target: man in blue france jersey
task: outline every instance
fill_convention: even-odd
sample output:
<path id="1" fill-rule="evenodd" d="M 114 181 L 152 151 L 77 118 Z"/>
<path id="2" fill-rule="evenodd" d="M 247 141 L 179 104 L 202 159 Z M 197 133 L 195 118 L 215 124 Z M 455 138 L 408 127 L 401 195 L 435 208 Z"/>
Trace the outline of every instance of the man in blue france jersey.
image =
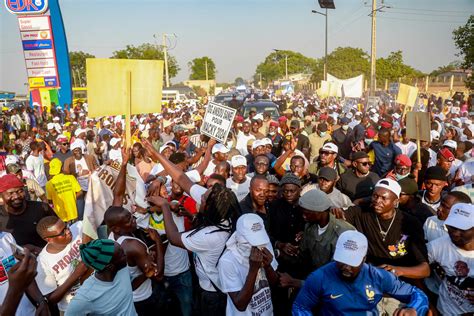
<path id="1" fill-rule="evenodd" d="M 397 309 L 393 315 L 425 315 L 428 309 L 428 300 L 425 294 L 417 288 L 400 280 L 391 273 L 365 263 L 368 245 L 367 238 L 361 233 L 353 230 L 342 233 L 338 239 L 334 256 L 334 262 L 329 263 L 312 273 L 305 282 L 293 305 L 293 315 L 311 315 L 317 306 L 319 315 L 378 315 L 377 305 L 385 294 L 395 298 L 406 304 L 403 308 Z"/>

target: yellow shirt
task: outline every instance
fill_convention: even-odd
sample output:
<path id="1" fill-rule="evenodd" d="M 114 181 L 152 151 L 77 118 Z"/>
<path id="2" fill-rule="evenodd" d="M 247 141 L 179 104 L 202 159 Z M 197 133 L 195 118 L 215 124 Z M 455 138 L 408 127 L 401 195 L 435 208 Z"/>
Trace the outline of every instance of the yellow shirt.
<path id="1" fill-rule="evenodd" d="M 59 218 L 65 222 L 73 220 L 78 217 L 76 203 L 76 193 L 81 191 L 81 188 L 77 180 L 74 176 L 60 173 L 60 174 L 53 176 L 46 184 L 46 195 L 48 199 L 53 201 L 54 209 Z"/>

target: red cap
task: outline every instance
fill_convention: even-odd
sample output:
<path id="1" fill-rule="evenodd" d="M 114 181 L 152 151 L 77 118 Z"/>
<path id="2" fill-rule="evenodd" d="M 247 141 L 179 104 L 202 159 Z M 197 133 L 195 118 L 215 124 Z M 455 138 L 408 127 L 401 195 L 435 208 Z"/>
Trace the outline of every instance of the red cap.
<path id="1" fill-rule="evenodd" d="M 278 127 L 279 127 L 279 126 L 278 122 L 272 121 L 271 121 L 269 125 L 269 126 Z"/>
<path id="2" fill-rule="evenodd" d="M 367 129 L 366 132 L 366 134 L 365 134 L 367 138 L 373 139 L 374 138 L 376 134 L 375 130 L 371 129 Z"/>
<path id="3" fill-rule="evenodd" d="M 286 116 L 282 116 L 280 117 L 279 117 L 278 121 L 281 122 L 286 122 L 288 120 Z"/>
<path id="4" fill-rule="evenodd" d="M 328 116 L 328 115 L 324 113 L 325 114 L 321 114 L 319 118 L 321 120 L 327 120 Z"/>
<path id="5" fill-rule="evenodd" d="M 17 176 L 14 174 L 8 174 L 0 178 L 0 193 L 2 193 L 10 189 L 15 188 L 23 187 L 24 186 L 23 182 L 19 180 Z"/>
<path id="6" fill-rule="evenodd" d="M 444 158 L 450 162 L 452 162 L 456 159 L 455 158 L 452 152 L 447 148 L 443 148 L 439 150 L 440 155 Z"/>
<path id="7" fill-rule="evenodd" d="M 388 122 L 385 121 L 381 123 L 381 127 L 389 129 L 392 127 L 392 124 Z"/>
<path id="8" fill-rule="evenodd" d="M 242 123 L 244 120 L 245 119 L 241 116 L 239 115 L 238 114 L 235 118 L 236 121 L 240 123 Z"/>
<path id="9" fill-rule="evenodd" d="M 403 154 L 399 154 L 395 159 L 395 164 L 402 165 L 400 166 L 410 167 L 412 166 L 412 162 L 408 156 Z"/>

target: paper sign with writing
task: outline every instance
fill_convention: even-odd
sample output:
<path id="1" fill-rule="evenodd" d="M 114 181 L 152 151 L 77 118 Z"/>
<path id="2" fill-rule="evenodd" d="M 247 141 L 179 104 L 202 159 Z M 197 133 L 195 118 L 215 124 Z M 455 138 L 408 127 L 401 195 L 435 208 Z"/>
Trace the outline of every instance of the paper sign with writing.
<path id="1" fill-rule="evenodd" d="M 213 102 L 209 102 L 206 111 L 203 123 L 201 127 L 201 133 L 208 136 L 213 138 L 220 142 L 225 143 L 227 139 L 228 134 L 232 126 L 233 121 L 236 114 L 236 110 L 226 106 Z"/>

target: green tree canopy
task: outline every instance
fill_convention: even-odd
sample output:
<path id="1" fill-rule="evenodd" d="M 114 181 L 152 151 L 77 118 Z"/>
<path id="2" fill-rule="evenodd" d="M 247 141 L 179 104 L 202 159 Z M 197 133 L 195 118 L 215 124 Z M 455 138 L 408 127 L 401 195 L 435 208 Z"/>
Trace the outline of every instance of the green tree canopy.
<path id="1" fill-rule="evenodd" d="M 397 51 L 395 52 L 391 52 L 387 58 L 380 58 L 376 60 L 376 77 L 380 86 L 387 79 L 390 81 L 396 81 L 400 78 L 410 81 L 415 78 L 425 75 L 421 72 L 408 65 L 404 64 L 403 59 L 402 51 Z"/>
<path id="2" fill-rule="evenodd" d="M 300 53 L 287 50 L 282 50 L 273 52 L 266 57 L 264 61 L 257 66 L 255 78 L 259 78 L 259 74 L 261 73 L 264 80 L 268 82 L 277 79 L 285 77 L 285 60 L 287 57 L 288 70 L 288 74 L 303 73 L 312 73 L 317 61 L 315 59 L 305 56 Z"/>
<path id="3" fill-rule="evenodd" d="M 454 70 L 460 68 L 462 63 L 459 61 L 453 61 L 447 65 L 438 67 L 437 69 L 432 71 L 429 75 L 433 77 L 435 77 L 443 73 L 449 72 Z"/>
<path id="4" fill-rule="evenodd" d="M 346 79 L 363 74 L 366 76 L 370 71 L 369 55 L 360 48 L 344 47 L 338 47 L 328 55 L 327 68 L 327 72 L 341 79 Z M 323 80 L 324 58 L 318 60 L 312 76 L 312 81 L 318 81 Z"/>
<path id="5" fill-rule="evenodd" d="M 190 72 L 189 80 L 206 80 L 206 61 L 207 63 L 208 79 L 211 80 L 215 79 L 216 73 L 216 67 L 214 62 L 210 57 L 204 56 L 205 57 L 196 58 L 189 62 L 188 65 Z"/>
<path id="6" fill-rule="evenodd" d="M 458 56 L 463 57 L 462 68 L 465 69 L 474 69 L 474 15 L 471 15 L 465 25 L 458 28 L 453 31 L 453 36 L 455 45 L 459 50 Z M 467 87 L 474 90 L 474 79 L 472 75 L 466 83 Z"/>
<path id="7" fill-rule="evenodd" d="M 87 86 L 86 71 L 86 58 L 95 58 L 95 56 L 91 54 L 85 52 L 79 51 L 72 51 L 74 52 L 69 52 L 69 56 L 71 71 L 72 80 L 75 87 L 83 86 L 83 87 Z"/>
<path id="8" fill-rule="evenodd" d="M 245 80 L 241 77 L 237 77 L 234 81 L 235 86 L 239 86 L 245 84 Z"/>
<path id="9" fill-rule="evenodd" d="M 138 46 L 127 45 L 125 49 L 114 51 L 111 58 L 118 59 L 133 59 L 156 60 L 164 60 L 164 54 L 162 48 L 149 43 L 145 43 Z M 172 78 L 176 76 L 180 68 L 174 56 L 170 55 L 168 51 L 168 65 L 169 77 Z"/>

